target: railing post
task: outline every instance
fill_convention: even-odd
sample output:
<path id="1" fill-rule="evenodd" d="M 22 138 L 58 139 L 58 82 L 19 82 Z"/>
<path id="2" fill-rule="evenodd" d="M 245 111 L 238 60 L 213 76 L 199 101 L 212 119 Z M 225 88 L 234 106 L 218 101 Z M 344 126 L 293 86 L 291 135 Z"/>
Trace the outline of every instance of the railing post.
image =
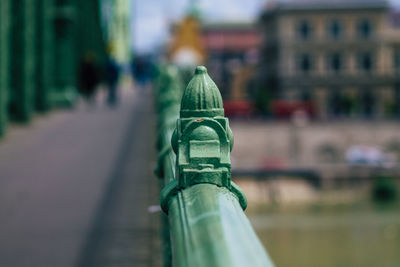
<path id="1" fill-rule="evenodd" d="M 202 184 L 206 183 L 215 185 L 226 188 L 234 194 L 238 199 L 242 208 L 245 209 L 247 205 L 246 199 L 240 188 L 231 181 L 231 168 L 230 155 L 233 145 L 233 136 L 229 126 L 228 119 L 224 117 L 224 112 L 221 95 L 217 87 L 208 75 L 205 67 L 200 66 L 195 69 L 195 75 L 188 85 L 182 98 L 180 116 L 171 141 L 173 149 L 177 156 L 176 179 L 166 186 L 161 193 L 161 205 L 163 210 L 168 214 L 168 205 L 170 198 L 176 195 L 177 191 L 184 189 L 196 184 Z"/>
<path id="2" fill-rule="evenodd" d="M 8 94 L 10 82 L 9 76 L 10 72 L 9 64 L 10 42 L 10 23 L 11 15 L 10 0 L 2 0 L 0 3 L 0 137 L 5 133 L 6 128 L 8 116 L 7 117 L 8 98 Z"/>
<path id="3" fill-rule="evenodd" d="M 231 168 L 230 155 L 233 145 L 233 135 L 229 126 L 228 119 L 224 117 L 224 112 L 221 95 L 217 87 L 208 75 L 205 67 L 200 66 L 196 68 L 194 76 L 186 88 L 181 101 L 180 116 L 177 120 L 174 132 L 168 127 L 162 135 L 171 137 L 172 150 L 176 153 L 176 161 L 171 151 L 165 154 L 170 157 L 158 164 L 163 164 L 165 185 L 161 192 L 160 200 L 162 209 L 168 216 L 168 222 L 171 241 L 172 265 L 176 267 L 210 267 L 248 267 L 269 267 L 274 265 L 256 235 L 243 211 L 247 204 L 244 194 L 231 180 Z M 171 170 L 175 163 L 175 172 Z"/>
<path id="4" fill-rule="evenodd" d="M 54 79 L 55 54 L 54 35 L 54 24 L 53 20 L 54 0 L 39 0 L 36 4 L 36 20 L 37 24 L 36 49 L 37 56 L 36 61 L 36 73 L 35 106 L 38 111 L 43 112 L 50 110 L 50 95 L 54 85 L 53 79 Z"/>
<path id="5" fill-rule="evenodd" d="M 52 28 L 54 29 L 54 47 L 53 45 L 55 56 L 53 78 L 53 87 L 49 95 L 51 106 L 57 107 L 61 106 L 70 107 L 74 105 L 77 98 L 77 87 L 76 89 L 77 79 L 76 75 L 77 71 L 77 44 L 75 38 L 79 38 L 76 33 L 78 25 L 77 24 L 78 11 L 75 1 L 69 0 L 62 1 L 54 1 L 52 18 L 53 22 Z"/>
<path id="6" fill-rule="evenodd" d="M 34 89 L 36 71 L 35 70 L 35 63 L 36 59 L 35 50 L 36 29 L 35 20 L 35 1 L 31 0 L 24 1 L 20 0 L 14 0 L 10 2 L 11 4 L 11 19 L 12 23 L 11 38 L 11 58 L 10 63 L 11 75 L 9 97 L 10 114 L 12 118 L 21 121 L 26 122 L 30 120 L 34 109 Z"/>

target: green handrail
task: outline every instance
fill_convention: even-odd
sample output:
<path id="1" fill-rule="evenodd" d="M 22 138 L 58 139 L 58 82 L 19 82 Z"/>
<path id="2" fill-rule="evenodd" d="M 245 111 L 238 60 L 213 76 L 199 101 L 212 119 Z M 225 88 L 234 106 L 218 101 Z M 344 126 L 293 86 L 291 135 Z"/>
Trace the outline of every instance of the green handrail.
<path id="1" fill-rule="evenodd" d="M 164 241 L 171 250 L 172 263 L 167 252 L 164 258 L 164 266 L 186 267 L 235 266 L 274 266 L 243 211 L 247 204 L 246 199 L 239 187 L 231 181 L 231 172 L 230 153 L 233 146 L 233 135 L 230 129 L 228 119 L 224 117 L 224 113 L 221 95 L 217 87 L 208 75 L 205 67 L 201 66 L 197 67 L 194 76 L 184 91 L 179 111 L 180 88 L 177 70 L 170 66 L 160 73 L 159 78 L 156 83 L 159 126 L 159 135 L 158 146 L 160 150 L 157 172 L 158 176 L 162 179 L 161 206 L 168 218 L 165 228 L 169 231 L 169 235 L 164 235 Z"/>

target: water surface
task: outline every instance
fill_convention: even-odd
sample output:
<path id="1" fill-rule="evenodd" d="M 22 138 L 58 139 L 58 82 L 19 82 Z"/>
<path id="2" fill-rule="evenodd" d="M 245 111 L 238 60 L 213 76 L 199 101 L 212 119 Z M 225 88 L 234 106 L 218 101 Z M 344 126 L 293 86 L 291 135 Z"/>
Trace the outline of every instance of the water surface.
<path id="1" fill-rule="evenodd" d="M 400 267 L 400 205 L 376 205 L 366 202 L 357 204 L 336 206 L 328 205 L 316 205 L 298 208 L 273 208 L 259 207 L 249 211 L 248 215 L 256 231 L 271 257 L 277 266 L 315 267 L 344 267 L 348 266 L 383 267 Z"/>

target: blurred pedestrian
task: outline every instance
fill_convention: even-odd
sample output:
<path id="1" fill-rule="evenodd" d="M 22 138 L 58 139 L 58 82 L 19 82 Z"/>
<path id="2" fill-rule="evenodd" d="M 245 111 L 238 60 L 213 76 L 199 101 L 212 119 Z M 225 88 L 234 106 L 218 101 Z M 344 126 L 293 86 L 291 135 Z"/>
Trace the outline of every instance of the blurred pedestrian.
<path id="1" fill-rule="evenodd" d="M 145 57 L 143 56 L 139 56 L 135 58 L 134 59 L 132 63 L 132 71 L 135 82 L 139 85 L 140 88 L 145 89 L 146 89 L 150 76 L 149 70 L 148 63 Z"/>
<path id="2" fill-rule="evenodd" d="M 107 102 L 110 107 L 116 106 L 118 103 L 117 87 L 119 75 L 119 67 L 115 61 L 110 57 L 108 57 L 106 63 L 106 74 L 108 89 L 108 93 Z"/>
<path id="3" fill-rule="evenodd" d="M 87 52 L 84 56 L 80 63 L 79 70 L 79 88 L 80 92 L 83 96 L 87 102 L 93 104 L 94 102 L 94 98 L 99 81 L 99 74 L 98 67 L 96 63 L 96 59 L 94 54 L 91 52 Z"/>

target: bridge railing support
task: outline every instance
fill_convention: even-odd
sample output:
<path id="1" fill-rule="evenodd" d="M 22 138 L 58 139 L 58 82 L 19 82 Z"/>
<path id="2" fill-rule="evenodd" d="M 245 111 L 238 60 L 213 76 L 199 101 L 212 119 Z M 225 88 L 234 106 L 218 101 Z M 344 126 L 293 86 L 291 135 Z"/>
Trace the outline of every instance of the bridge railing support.
<path id="1" fill-rule="evenodd" d="M 158 146 L 160 151 L 156 173 L 161 179 L 162 188 L 160 199 L 162 208 L 167 216 L 166 225 L 169 235 L 164 235 L 164 241 L 170 249 L 172 262 L 169 259 L 168 252 L 165 253 L 164 266 L 174 266 L 178 267 L 189 266 L 206 267 L 229 266 L 273 266 L 272 262 L 255 233 L 249 221 L 243 211 L 247 205 L 246 199 L 240 188 L 231 181 L 231 170 L 230 153 L 233 147 L 233 135 L 230 128 L 228 119 L 224 117 L 224 112 L 221 95 L 217 87 L 208 75 L 205 67 L 200 66 L 196 68 L 194 76 L 184 90 L 179 112 L 179 86 L 175 79 L 176 71 L 170 66 L 158 81 L 156 105 L 158 109 L 159 119 L 159 135 Z"/>

